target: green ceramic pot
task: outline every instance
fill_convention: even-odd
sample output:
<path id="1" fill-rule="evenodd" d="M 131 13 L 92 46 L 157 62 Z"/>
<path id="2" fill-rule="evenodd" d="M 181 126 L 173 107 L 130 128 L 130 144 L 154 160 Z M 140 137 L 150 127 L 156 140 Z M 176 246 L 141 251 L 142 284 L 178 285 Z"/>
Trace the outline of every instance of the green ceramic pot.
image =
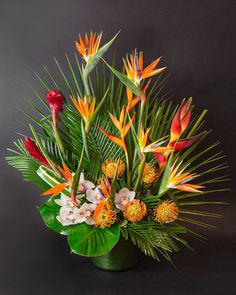
<path id="1" fill-rule="evenodd" d="M 93 263 L 97 268 L 108 271 L 123 271 L 134 267 L 138 264 L 139 258 L 139 252 L 135 246 L 129 241 L 126 241 L 126 240 L 122 238 L 121 237 L 119 241 L 111 251 L 101 256 L 93 257 L 92 260 Z"/>

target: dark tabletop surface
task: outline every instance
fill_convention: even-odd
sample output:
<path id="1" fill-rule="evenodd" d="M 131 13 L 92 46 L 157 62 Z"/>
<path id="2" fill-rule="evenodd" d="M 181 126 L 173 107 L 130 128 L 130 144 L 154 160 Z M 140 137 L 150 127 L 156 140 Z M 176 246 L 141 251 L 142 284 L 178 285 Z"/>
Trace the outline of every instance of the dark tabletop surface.
<path id="1" fill-rule="evenodd" d="M 0 295 L 31 294 L 37 295 L 66 294 L 138 294 L 185 295 L 200 294 L 231 295 L 236 294 L 236 216 L 235 180 L 236 155 L 235 126 L 236 95 L 235 86 L 235 15 L 236 1 L 199 1 L 150 0 L 142 1 L 80 0 L 24 1 L 0 0 L 0 142 L 0 221 L 1 227 L 0 250 Z M 55 69 L 53 62 L 54 55 L 62 61 L 65 52 L 72 55 L 74 50 L 73 46 L 78 32 L 88 31 L 92 28 L 96 31 L 104 30 L 104 40 L 108 40 L 121 28 L 122 32 L 113 47 L 119 56 L 124 56 L 127 51 L 137 47 L 145 52 L 148 61 L 159 55 L 163 56 L 162 64 L 166 64 L 171 75 L 168 89 L 176 89 L 176 103 L 183 97 L 193 96 L 197 111 L 208 107 L 207 127 L 215 129 L 210 138 L 211 142 L 220 139 L 230 167 L 227 172 L 232 180 L 230 184 L 231 192 L 212 196 L 215 200 L 228 201 L 230 205 L 218 208 L 217 212 L 224 214 L 226 218 L 213 222 L 218 228 L 210 232 L 200 231 L 209 237 L 207 244 L 201 244 L 198 240 L 190 241 L 196 253 L 184 249 L 173 257 L 175 267 L 164 261 L 158 263 L 148 258 L 143 260 L 136 269 L 116 273 L 99 271 L 93 267 L 90 260 L 70 254 L 66 239 L 48 230 L 42 222 L 36 208 L 42 201 L 37 190 L 33 185 L 23 182 L 19 173 L 7 165 L 3 158 L 6 154 L 6 147 L 11 145 L 11 141 L 17 138 L 15 131 L 25 130 L 19 121 L 27 122 L 26 118 L 18 111 L 17 106 L 23 106 L 22 95 L 32 97 L 31 85 L 41 89 L 32 72 L 42 72 L 40 64 L 46 64 Z"/>

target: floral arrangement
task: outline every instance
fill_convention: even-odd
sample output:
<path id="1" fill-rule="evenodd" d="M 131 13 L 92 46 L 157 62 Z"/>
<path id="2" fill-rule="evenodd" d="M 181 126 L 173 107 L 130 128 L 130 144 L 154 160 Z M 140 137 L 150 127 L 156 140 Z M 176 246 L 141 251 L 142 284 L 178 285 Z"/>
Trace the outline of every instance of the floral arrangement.
<path id="1" fill-rule="evenodd" d="M 221 215 L 205 211 L 195 210 L 195 207 L 223 203 L 204 200 L 203 196 L 210 193 L 225 190 L 215 186 L 227 179 L 220 172 L 226 165 L 220 161 L 225 155 L 215 151 L 217 144 L 202 144 L 210 131 L 202 131 L 206 110 L 199 114 L 193 114 L 192 98 L 184 99 L 175 107 L 169 98 L 174 94 L 164 91 L 167 78 L 164 74 L 166 67 L 159 67 L 160 56 L 145 67 L 143 52 L 134 51 L 123 59 L 124 67 L 122 71 L 115 70 L 115 58 L 109 63 L 104 59 L 104 55 L 113 43 L 117 36 L 101 47 L 102 34 L 91 33 L 76 41 L 75 61 L 73 64 L 67 55 L 65 69 L 55 60 L 60 77 L 58 78 L 44 65 L 48 81 L 37 75 L 42 85 L 45 98 L 38 91 L 34 90 L 35 103 L 28 99 L 25 100 L 36 115 L 23 111 L 33 124 L 28 124 L 33 136 L 20 139 L 14 142 L 14 149 L 8 149 L 14 155 L 6 157 L 9 164 L 21 171 L 25 180 L 33 182 L 42 190 L 42 196 L 50 197 L 38 208 L 43 220 L 50 229 L 67 236 L 71 251 L 79 255 L 92 257 L 102 255 L 111 251 L 121 237 L 132 242 L 146 254 L 158 260 L 161 255 L 170 260 L 170 252 L 178 251 L 180 244 L 190 247 L 184 236 L 189 235 L 204 239 L 189 226 L 194 225 L 210 228 L 214 227 L 198 218 L 203 217 L 219 217 Z M 82 63 L 79 62 L 78 53 L 82 58 Z"/>

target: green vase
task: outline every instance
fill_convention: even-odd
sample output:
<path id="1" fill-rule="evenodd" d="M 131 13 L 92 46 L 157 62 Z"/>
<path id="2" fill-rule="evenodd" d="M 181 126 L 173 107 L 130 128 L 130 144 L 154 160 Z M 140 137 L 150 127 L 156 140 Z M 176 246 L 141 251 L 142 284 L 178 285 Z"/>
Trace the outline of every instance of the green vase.
<path id="1" fill-rule="evenodd" d="M 130 269 L 134 267 L 138 264 L 139 258 L 139 252 L 135 246 L 128 240 L 127 242 L 125 239 L 121 238 L 120 239 L 113 249 L 109 252 L 103 255 L 95 257 L 92 257 L 92 261 L 95 266 L 100 269 L 108 271 L 122 271 Z"/>

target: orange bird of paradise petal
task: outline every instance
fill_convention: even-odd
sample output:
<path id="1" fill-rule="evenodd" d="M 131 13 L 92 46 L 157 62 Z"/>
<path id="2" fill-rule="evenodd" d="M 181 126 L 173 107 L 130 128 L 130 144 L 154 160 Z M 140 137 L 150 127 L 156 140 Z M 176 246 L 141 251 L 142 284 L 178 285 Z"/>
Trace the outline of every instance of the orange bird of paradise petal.
<path id="1" fill-rule="evenodd" d="M 192 184 L 187 183 L 192 180 L 198 176 L 198 175 L 194 173 L 192 174 L 187 172 L 183 173 L 187 166 L 183 168 L 179 171 L 179 169 L 182 163 L 182 160 L 177 166 L 175 161 L 171 168 L 171 172 L 168 187 L 170 188 L 177 189 L 188 192 L 197 192 L 195 193 L 202 192 L 198 189 L 200 188 L 204 188 L 204 186 Z"/>
<path id="2" fill-rule="evenodd" d="M 177 186 L 174 188 L 187 192 L 193 192 L 197 193 L 197 192 L 201 193 L 203 191 L 197 190 L 200 188 L 204 188 L 204 186 L 197 185 L 191 184 L 184 184 L 182 185 Z"/>
<path id="3" fill-rule="evenodd" d="M 109 133 L 108 133 L 99 126 L 97 126 L 100 131 L 107 137 L 112 141 L 123 148 L 125 150 L 126 150 L 126 146 L 124 140 L 124 139 L 117 137 Z"/>
<path id="4" fill-rule="evenodd" d="M 72 182 L 73 178 L 72 174 L 66 164 L 64 162 L 62 163 L 63 169 L 59 166 L 55 165 L 56 168 L 68 182 Z"/>
<path id="5" fill-rule="evenodd" d="M 151 77 L 158 74 L 162 72 L 166 67 L 161 68 L 157 69 L 156 68 L 161 58 L 160 57 L 153 61 L 150 65 L 145 68 L 143 68 L 143 52 L 137 53 L 137 52 L 136 48 L 135 51 L 131 54 L 130 55 L 130 59 L 127 55 L 125 59 L 123 59 L 124 65 L 128 78 L 133 81 L 136 85 L 140 85 L 141 80 L 145 79 L 146 78 Z"/>
<path id="6" fill-rule="evenodd" d="M 83 40 L 80 34 L 79 36 L 79 40 L 80 41 L 76 42 L 76 47 L 78 51 L 81 55 L 83 59 L 87 62 L 96 54 L 99 48 L 101 39 L 102 37 L 102 33 L 98 34 L 94 33 L 91 30 L 89 37 L 86 33 L 84 38 Z"/>
<path id="7" fill-rule="evenodd" d="M 69 184 L 69 183 L 72 184 L 73 178 L 73 176 L 66 164 L 63 162 L 62 164 L 63 168 L 55 164 L 54 164 L 56 168 L 61 174 L 68 183 L 61 183 L 57 184 L 42 194 L 44 196 L 51 195 L 51 197 L 53 197 L 57 195 L 63 191 Z"/>
<path id="8" fill-rule="evenodd" d="M 89 104 L 89 98 L 87 97 L 86 96 L 84 102 L 78 95 L 78 101 L 77 101 L 71 96 L 72 101 L 80 114 L 86 123 L 93 114 L 95 109 L 96 100 L 94 97 L 90 105 Z"/>
<path id="9" fill-rule="evenodd" d="M 46 196 L 51 195 L 51 197 L 53 197 L 57 195 L 63 191 L 68 185 L 67 183 L 61 183 L 59 184 L 58 184 L 54 186 L 45 192 L 41 194 L 43 195 L 41 196 Z"/>

